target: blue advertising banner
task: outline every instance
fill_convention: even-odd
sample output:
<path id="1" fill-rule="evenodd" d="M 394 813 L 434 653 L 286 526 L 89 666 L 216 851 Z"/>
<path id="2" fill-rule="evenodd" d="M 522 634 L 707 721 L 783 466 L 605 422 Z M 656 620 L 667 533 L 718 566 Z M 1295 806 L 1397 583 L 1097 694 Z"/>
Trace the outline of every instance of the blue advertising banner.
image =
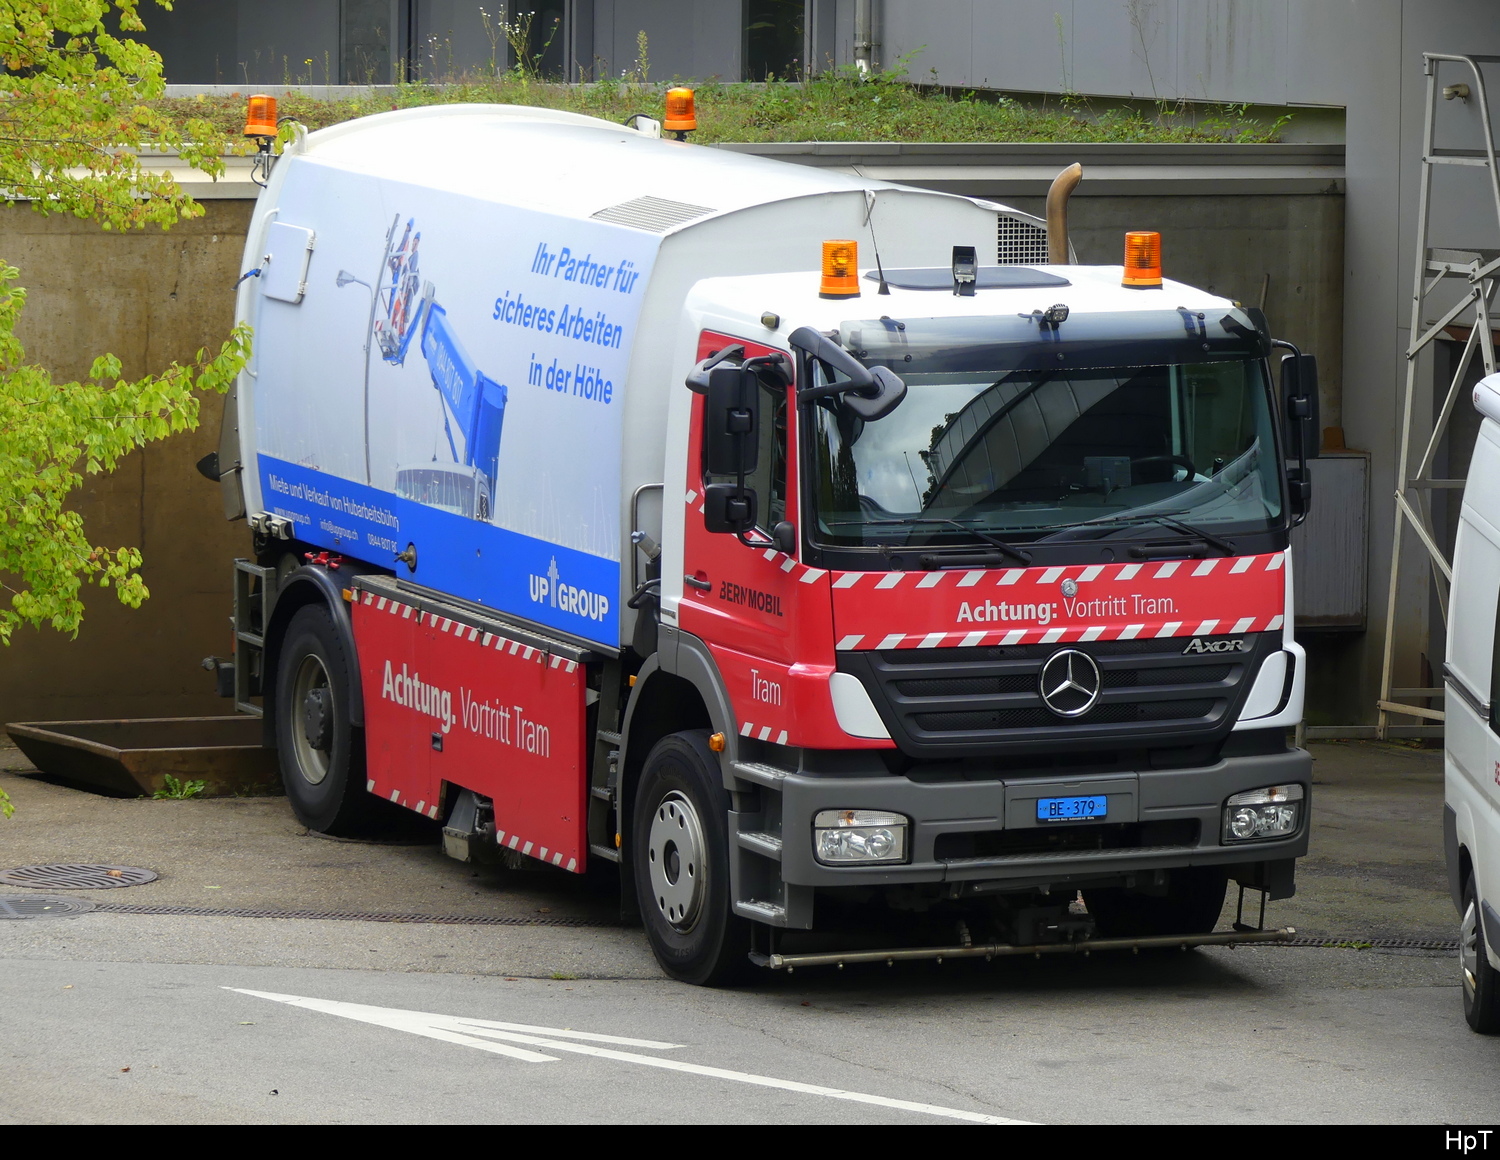
<path id="1" fill-rule="evenodd" d="M 618 643 L 619 564 L 486 524 L 421 503 L 261 455 L 261 482 L 267 510 L 293 522 L 295 537 L 340 554 L 396 569 L 417 583 L 587 639 L 612 644 Z M 394 559 L 410 545 L 418 545 L 416 569 L 409 571 Z"/>
<path id="2" fill-rule="evenodd" d="M 409 543 L 417 549 L 416 583 L 611 646 L 619 644 L 621 436 L 630 355 L 659 237 L 603 222 L 560 218 L 483 199 L 326 167 L 311 157 L 289 157 L 276 220 L 305 228 L 315 236 L 301 302 L 259 297 L 252 372 L 261 508 L 292 520 L 298 539 L 388 568 Z"/>

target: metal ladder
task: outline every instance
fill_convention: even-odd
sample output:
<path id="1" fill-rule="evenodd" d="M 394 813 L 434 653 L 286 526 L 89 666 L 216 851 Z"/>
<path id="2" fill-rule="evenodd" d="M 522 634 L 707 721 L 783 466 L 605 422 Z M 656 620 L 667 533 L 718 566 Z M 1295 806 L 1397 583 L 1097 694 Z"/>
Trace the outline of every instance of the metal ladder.
<path id="1" fill-rule="evenodd" d="M 1401 590 L 1428 576 L 1446 625 L 1452 568 L 1432 524 L 1432 493 L 1441 488 L 1461 493 L 1465 480 L 1433 477 L 1433 466 L 1476 351 L 1488 376 L 1497 370 L 1490 316 L 1500 269 L 1500 250 L 1431 248 L 1432 179 L 1439 166 L 1457 166 L 1478 171 L 1486 179 L 1500 237 L 1500 178 L 1483 65 L 1500 65 L 1500 57 L 1423 53 L 1426 82 L 1424 133 L 1409 344 L 1407 351 L 1401 433 L 1378 720 L 1378 737 L 1387 739 L 1395 718 L 1415 718 L 1418 722 L 1442 723 L 1444 711 L 1411 702 L 1444 697 L 1443 687 L 1395 687 L 1397 671 L 1409 671 L 1411 657 L 1398 657 L 1397 632 Z M 1427 386 L 1419 374 L 1419 363 L 1439 339 L 1467 328 L 1468 336 L 1430 433 L 1418 407 L 1428 402 Z M 1435 145 L 1438 92 L 1447 100 L 1473 101 L 1480 113 L 1484 140 L 1481 149 L 1446 148 Z M 1427 556 L 1421 565 L 1403 564 L 1404 537 L 1409 531 Z M 1439 87 L 1440 71 L 1470 78 Z"/>

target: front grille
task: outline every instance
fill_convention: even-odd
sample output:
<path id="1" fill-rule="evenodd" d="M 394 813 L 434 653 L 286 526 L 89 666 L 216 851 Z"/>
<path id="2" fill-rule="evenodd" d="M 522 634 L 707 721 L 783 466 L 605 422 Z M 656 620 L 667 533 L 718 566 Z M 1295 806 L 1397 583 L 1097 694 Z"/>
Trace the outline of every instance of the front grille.
<path id="1" fill-rule="evenodd" d="M 1057 717 L 1045 708 L 930 714 L 916 714 L 912 717 L 923 730 L 933 732 L 972 731 L 991 729 L 1042 728 L 1057 721 Z M 1102 703 L 1078 720 L 1090 723 L 1117 723 L 1131 721 L 1154 721 L 1203 718 L 1212 712 L 1215 702 L 1209 699 L 1171 702 L 1123 703 Z"/>
<path id="2" fill-rule="evenodd" d="M 937 862 L 1019 855 L 1167 847 L 1196 848 L 1200 837 L 1200 823 L 1195 819 L 1161 822 L 1057 826 L 963 833 L 940 834 L 935 841 L 934 857 Z"/>
<path id="3" fill-rule="evenodd" d="M 1062 742 L 1073 748 L 1097 749 L 1122 745 L 1191 745 L 1222 739 L 1262 657 L 1281 646 L 1278 632 L 1241 637 L 1198 638 L 1207 641 L 1244 640 L 1246 652 L 1183 654 L 1190 638 L 1178 638 L 1001 647 L 846 652 L 839 654 L 839 668 L 861 678 L 901 750 L 919 758 L 1014 752 L 1041 752 Z M 1088 712 L 1071 719 L 1050 711 L 1039 694 L 1040 671 L 1047 660 L 1064 647 L 1089 653 L 1101 670 L 1099 699 Z"/>

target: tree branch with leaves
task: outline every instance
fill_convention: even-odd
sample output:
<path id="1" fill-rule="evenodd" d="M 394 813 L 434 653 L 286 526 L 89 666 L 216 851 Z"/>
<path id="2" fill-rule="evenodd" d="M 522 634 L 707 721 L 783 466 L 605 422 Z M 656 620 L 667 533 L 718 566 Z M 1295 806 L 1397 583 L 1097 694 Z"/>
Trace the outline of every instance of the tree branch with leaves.
<path id="1" fill-rule="evenodd" d="M 138 547 L 94 545 L 70 500 L 89 474 L 112 470 L 131 450 L 199 425 L 199 395 L 228 390 L 250 350 L 248 329 L 238 326 L 215 353 L 200 349 L 192 362 L 138 378 L 123 377 L 121 360 L 107 353 L 96 357 L 86 380 L 57 383 L 43 367 L 28 362 L 14 331 L 27 297 L 15 281 L 20 272 L 0 259 L 0 643 L 8 644 L 16 627 L 27 624 L 75 634 L 84 618 L 83 587 L 112 588 L 122 604 L 137 608 L 147 597 Z M 137 0 L 0 0 L 0 202 L 25 202 L 42 214 L 62 213 L 97 221 L 105 231 L 168 226 L 204 212 L 168 174 L 145 169 L 141 151 L 171 151 L 214 177 L 223 174 L 223 155 L 241 147 L 205 120 L 170 121 L 147 105 L 165 92 L 159 54 L 129 36 L 144 29 Z M 11 814 L 10 802 L 0 790 L 0 813 Z"/>

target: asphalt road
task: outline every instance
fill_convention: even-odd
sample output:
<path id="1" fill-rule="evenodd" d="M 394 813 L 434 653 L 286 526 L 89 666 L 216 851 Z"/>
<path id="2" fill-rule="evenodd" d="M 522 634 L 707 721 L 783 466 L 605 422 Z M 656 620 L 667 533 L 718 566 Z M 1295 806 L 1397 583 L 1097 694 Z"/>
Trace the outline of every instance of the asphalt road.
<path id="1" fill-rule="evenodd" d="M 664 981 L 633 928 L 450 924 L 97 913 L 0 925 L 0 1123 L 203 1122 L 1063 1123 L 1481 1123 L 1496 1118 L 1500 1040 L 1475 1037 L 1461 1021 L 1453 955 L 1441 952 L 1265 947 L 1051 960 L 855 968 L 761 976 L 743 988 L 710 992 Z M 509 923 L 609 922 L 612 903 L 573 877 L 541 872 L 471 871 L 423 845 L 360 845 L 307 837 L 278 798 L 154 803 L 101 798 L 11 772 L 0 777 L 21 810 L 0 828 L 0 864 L 88 860 L 150 866 L 162 876 L 149 886 L 74 895 L 102 902 L 282 911 L 315 909 L 500 918 Z M 1332 939 L 1454 937 L 1440 863 L 1441 767 L 1434 752 L 1375 746 L 1318 746 L 1314 850 L 1304 865 L 1297 898 L 1274 904 L 1268 920 Z"/>

